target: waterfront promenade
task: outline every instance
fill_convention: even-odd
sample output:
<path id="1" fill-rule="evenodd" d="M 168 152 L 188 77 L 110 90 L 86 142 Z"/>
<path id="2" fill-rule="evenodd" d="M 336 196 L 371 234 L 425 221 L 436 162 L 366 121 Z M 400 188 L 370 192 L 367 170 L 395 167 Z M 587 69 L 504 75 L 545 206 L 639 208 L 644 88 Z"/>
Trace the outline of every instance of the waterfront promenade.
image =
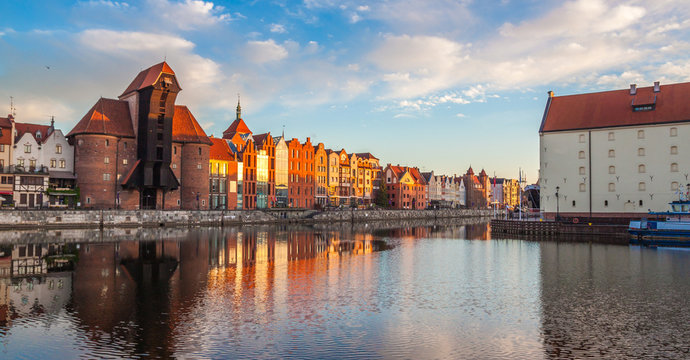
<path id="1" fill-rule="evenodd" d="M 242 210 L 238 211 L 204 210 L 47 210 L 18 210 L 0 211 L 0 229 L 65 228 L 147 227 L 206 226 L 219 226 L 245 224 L 347 222 L 414 219 L 460 218 L 491 217 L 492 210 L 468 209 L 419 210 L 356 210 L 352 209 L 328 211 L 302 210 L 286 209 L 282 210 L 272 209 L 270 210 Z"/>

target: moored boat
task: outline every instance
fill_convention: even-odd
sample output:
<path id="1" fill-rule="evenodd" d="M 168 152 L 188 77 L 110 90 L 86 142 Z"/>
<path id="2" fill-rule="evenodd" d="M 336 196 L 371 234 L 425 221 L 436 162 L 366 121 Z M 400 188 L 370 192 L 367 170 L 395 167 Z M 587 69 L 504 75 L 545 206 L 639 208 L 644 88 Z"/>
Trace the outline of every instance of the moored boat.
<path id="1" fill-rule="evenodd" d="M 637 221 L 630 221 L 628 231 L 631 235 L 630 243 L 639 245 L 654 246 L 690 246 L 690 200 L 680 200 L 669 203 L 670 207 L 670 211 L 662 212 L 649 212 L 649 218 L 644 218 Z"/>

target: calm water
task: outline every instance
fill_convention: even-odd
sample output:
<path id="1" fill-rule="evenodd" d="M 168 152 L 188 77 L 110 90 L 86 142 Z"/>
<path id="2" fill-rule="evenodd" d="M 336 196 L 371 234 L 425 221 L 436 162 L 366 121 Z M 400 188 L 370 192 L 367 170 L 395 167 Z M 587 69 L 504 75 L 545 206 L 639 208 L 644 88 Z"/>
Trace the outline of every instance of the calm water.
<path id="1" fill-rule="evenodd" d="M 535 242 L 520 240 L 491 240 L 487 224 L 420 223 L 411 225 L 378 224 L 324 228 L 290 227 L 256 227 L 237 229 L 174 229 L 46 232 L 0 233 L 0 358 L 157 357 L 202 358 L 441 358 L 632 358 L 647 357 L 690 358 L 690 251 L 581 243 Z"/>

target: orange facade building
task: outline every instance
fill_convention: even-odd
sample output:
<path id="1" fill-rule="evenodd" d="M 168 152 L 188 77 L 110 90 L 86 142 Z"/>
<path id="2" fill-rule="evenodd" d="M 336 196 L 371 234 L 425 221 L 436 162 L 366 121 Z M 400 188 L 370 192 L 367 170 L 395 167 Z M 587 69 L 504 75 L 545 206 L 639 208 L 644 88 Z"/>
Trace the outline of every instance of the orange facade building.
<path id="1" fill-rule="evenodd" d="M 294 138 L 287 143 L 288 147 L 288 206 L 299 208 L 314 208 L 314 197 L 315 183 L 314 178 L 315 174 L 314 165 L 314 149 L 309 137 L 304 144 L 300 143 L 298 139 Z"/>

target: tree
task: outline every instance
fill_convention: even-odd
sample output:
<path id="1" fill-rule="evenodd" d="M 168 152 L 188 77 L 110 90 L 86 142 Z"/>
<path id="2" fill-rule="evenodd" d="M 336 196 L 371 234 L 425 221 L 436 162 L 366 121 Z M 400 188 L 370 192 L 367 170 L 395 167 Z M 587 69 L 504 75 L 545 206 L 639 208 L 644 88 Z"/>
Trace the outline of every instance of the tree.
<path id="1" fill-rule="evenodd" d="M 375 204 L 381 207 L 387 208 L 390 206 L 386 187 L 385 183 L 382 181 L 378 191 L 377 191 L 375 199 Z"/>

